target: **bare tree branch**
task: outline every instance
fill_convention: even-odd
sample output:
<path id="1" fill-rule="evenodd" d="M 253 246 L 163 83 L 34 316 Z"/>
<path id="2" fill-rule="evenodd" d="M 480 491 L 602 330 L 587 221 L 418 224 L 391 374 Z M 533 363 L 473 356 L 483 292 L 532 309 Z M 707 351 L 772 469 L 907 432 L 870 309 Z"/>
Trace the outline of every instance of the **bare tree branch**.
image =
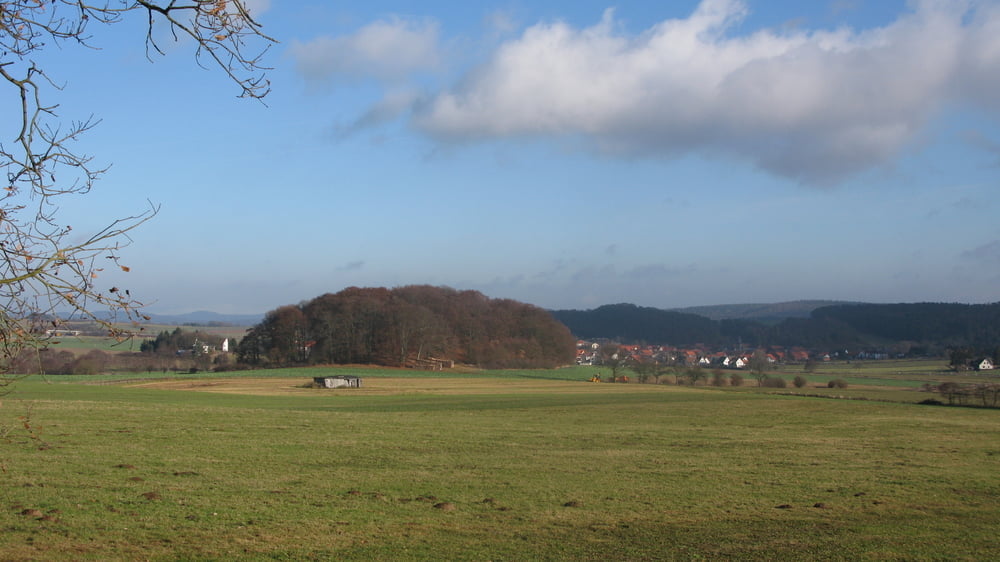
<path id="1" fill-rule="evenodd" d="M 209 62 L 236 83 L 243 97 L 262 99 L 270 89 L 261 60 L 274 40 L 264 34 L 241 0 L 0 0 L 0 83 L 18 102 L 10 132 L 0 131 L 0 169 L 5 174 L 0 189 L 0 395 L 16 377 L 9 374 L 10 363 L 25 350 L 42 348 L 49 342 L 45 331 L 70 318 L 87 318 L 105 327 L 112 337 L 128 335 L 120 323 L 141 321 L 141 303 L 126 289 L 111 287 L 101 291 L 97 284 L 102 272 L 108 268 L 130 269 L 118 262 L 121 249 L 131 243 L 130 232 L 157 214 L 159 208 L 152 203 L 144 212 L 115 220 L 102 230 L 82 238 L 58 218 L 60 198 L 88 193 L 108 168 L 93 163 L 92 157 L 75 151 L 73 145 L 100 122 L 92 116 L 82 121 L 61 122 L 56 105 L 45 102 L 46 93 L 61 89 L 32 58 L 48 47 L 69 42 L 91 48 L 90 26 L 120 24 L 133 12 L 146 14 L 146 52 L 165 53 L 156 43 L 154 28 L 166 24 L 175 41 L 185 38 L 194 42 L 196 63 Z"/>

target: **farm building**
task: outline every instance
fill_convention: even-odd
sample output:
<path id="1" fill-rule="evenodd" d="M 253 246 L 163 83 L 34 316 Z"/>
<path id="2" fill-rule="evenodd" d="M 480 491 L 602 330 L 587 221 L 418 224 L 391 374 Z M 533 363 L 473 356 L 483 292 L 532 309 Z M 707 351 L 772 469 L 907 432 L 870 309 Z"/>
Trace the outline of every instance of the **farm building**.
<path id="1" fill-rule="evenodd" d="M 350 375 L 338 375 L 336 376 L 314 377 L 314 383 L 323 388 L 361 388 L 361 377 Z"/>

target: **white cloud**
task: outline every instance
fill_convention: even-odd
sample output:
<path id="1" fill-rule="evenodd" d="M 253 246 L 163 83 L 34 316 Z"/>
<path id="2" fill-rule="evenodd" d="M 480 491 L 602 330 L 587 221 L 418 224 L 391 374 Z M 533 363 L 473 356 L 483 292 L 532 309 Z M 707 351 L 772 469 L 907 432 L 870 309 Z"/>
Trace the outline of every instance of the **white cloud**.
<path id="1" fill-rule="evenodd" d="M 956 95 L 970 99 L 993 111 L 1000 111 L 1000 55 L 1000 4 L 993 2 L 984 2 L 976 6 L 975 16 L 965 28 L 966 37 L 964 45 L 963 57 L 954 84 L 956 88 Z"/>
<path id="2" fill-rule="evenodd" d="M 389 82 L 403 82 L 414 73 L 438 68 L 442 61 L 439 45 L 439 32 L 437 23 L 431 20 L 395 17 L 369 24 L 350 35 L 317 38 L 306 43 L 294 42 L 289 49 L 300 73 L 308 79 L 314 81 L 373 79 Z"/>
<path id="3" fill-rule="evenodd" d="M 747 15 L 748 5 L 738 0 L 703 0 L 690 17 L 663 21 L 636 36 L 623 33 L 609 10 L 596 26 L 579 29 L 562 22 L 539 23 L 527 29 L 518 37 L 502 43 L 485 63 L 469 72 L 454 89 L 437 93 L 414 108 L 413 125 L 436 139 L 449 142 L 520 136 L 574 136 L 590 141 L 596 149 L 612 154 L 669 157 L 691 152 L 738 157 L 772 173 L 807 183 L 832 184 L 855 173 L 889 163 L 916 139 L 926 123 L 946 104 L 972 102 L 1000 111 L 1000 6 L 986 2 L 923 0 L 888 26 L 864 31 L 762 30 L 739 36 L 735 26 Z"/>

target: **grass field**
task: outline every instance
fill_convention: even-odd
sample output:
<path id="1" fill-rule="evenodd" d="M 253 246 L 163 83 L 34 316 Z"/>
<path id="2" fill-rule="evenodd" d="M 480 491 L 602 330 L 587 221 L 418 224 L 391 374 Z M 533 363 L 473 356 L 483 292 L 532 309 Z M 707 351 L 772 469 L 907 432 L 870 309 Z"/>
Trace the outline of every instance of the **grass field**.
<path id="1" fill-rule="evenodd" d="M 143 324 L 140 332 L 135 326 L 128 324 L 122 324 L 117 327 L 124 331 L 135 335 L 122 341 L 112 337 L 88 336 L 84 335 L 79 336 L 65 335 L 54 337 L 50 345 L 53 349 L 75 351 L 88 351 L 94 349 L 110 352 L 138 351 L 142 342 L 148 339 L 153 339 L 162 331 L 172 331 L 178 327 L 183 330 L 192 332 L 197 331 L 225 338 L 233 338 L 238 339 L 244 337 L 248 328 L 244 326 L 184 326 L 149 324 Z"/>
<path id="2" fill-rule="evenodd" d="M 80 376 L 22 380 L 0 406 L 0 426 L 7 432 L 0 446 L 0 559 L 182 559 L 186 560 L 255 559 L 635 560 L 639 559 L 858 560 L 991 559 L 1000 548 L 1000 411 L 774 395 L 752 389 L 726 390 L 658 385 L 596 384 L 565 379 L 586 375 L 585 371 L 471 373 L 442 378 L 439 373 L 369 370 L 361 389 L 322 390 L 305 387 L 315 373 L 335 372 L 328 369 L 195 377 L 96 385 Z"/>
<path id="3" fill-rule="evenodd" d="M 108 352 L 135 352 L 139 351 L 142 339 L 134 338 L 122 341 L 109 337 L 81 336 L 62 336 L 54 339 L 50 344 L 51 349 L 84 352 L 96 349 Z"/>

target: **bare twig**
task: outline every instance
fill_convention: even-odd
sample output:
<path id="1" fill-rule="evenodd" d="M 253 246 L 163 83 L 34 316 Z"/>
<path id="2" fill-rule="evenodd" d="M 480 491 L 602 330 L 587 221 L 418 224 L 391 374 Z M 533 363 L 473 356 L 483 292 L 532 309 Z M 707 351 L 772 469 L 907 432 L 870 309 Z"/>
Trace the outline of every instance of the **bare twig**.
<path id="1" fill-rule="evenodd" d="M 102 291 L 96 284 L 100 272 L 108 267 L 129 271 L 119 260 L 120 250 L 131 242 L 128 233 L 157 214 L 159 208 L 152 204 L 143 212 L 117 220 L 82 240 L 58 218 L 60 196 L 86 194 L 108 168 L 94 164 L 91 157 L 74 151 L 73 143 L 100 122 L 93 117 L 68 123 L 60 121 L 56 106 L 45 102 L 44 95 L 51 89 L 61 89 L 31 57 L 51 44 L 71 42 L 91 48 L 90 26 L 121 24 L 130 12 L 146 13 L 146 50 L 163 53 L 154 38 L 154 26 L 167 25 L 174 38 L 186 37 L 194 41 L 196 62 L 209 61 L 239 86 L 242 96 L 261 100 L 270 89 L 261 60 L 274 40 L 265 35 L 240 0 L 0 0 L 0 85 L 6 85 L 18 101 L 8 136 L 0 129 L 0 169 L 5 175 L 0 188 L 0 396 L 9 388 L 11 363 L 25 350 L 38 350 L 46 346 L 45 324 L 56 326 L 67 316 L 92 320 L 118 338 L 127 335 L 118 322 L 141 321 L 141 305 L 128 290 L 114 287 Z"/>

